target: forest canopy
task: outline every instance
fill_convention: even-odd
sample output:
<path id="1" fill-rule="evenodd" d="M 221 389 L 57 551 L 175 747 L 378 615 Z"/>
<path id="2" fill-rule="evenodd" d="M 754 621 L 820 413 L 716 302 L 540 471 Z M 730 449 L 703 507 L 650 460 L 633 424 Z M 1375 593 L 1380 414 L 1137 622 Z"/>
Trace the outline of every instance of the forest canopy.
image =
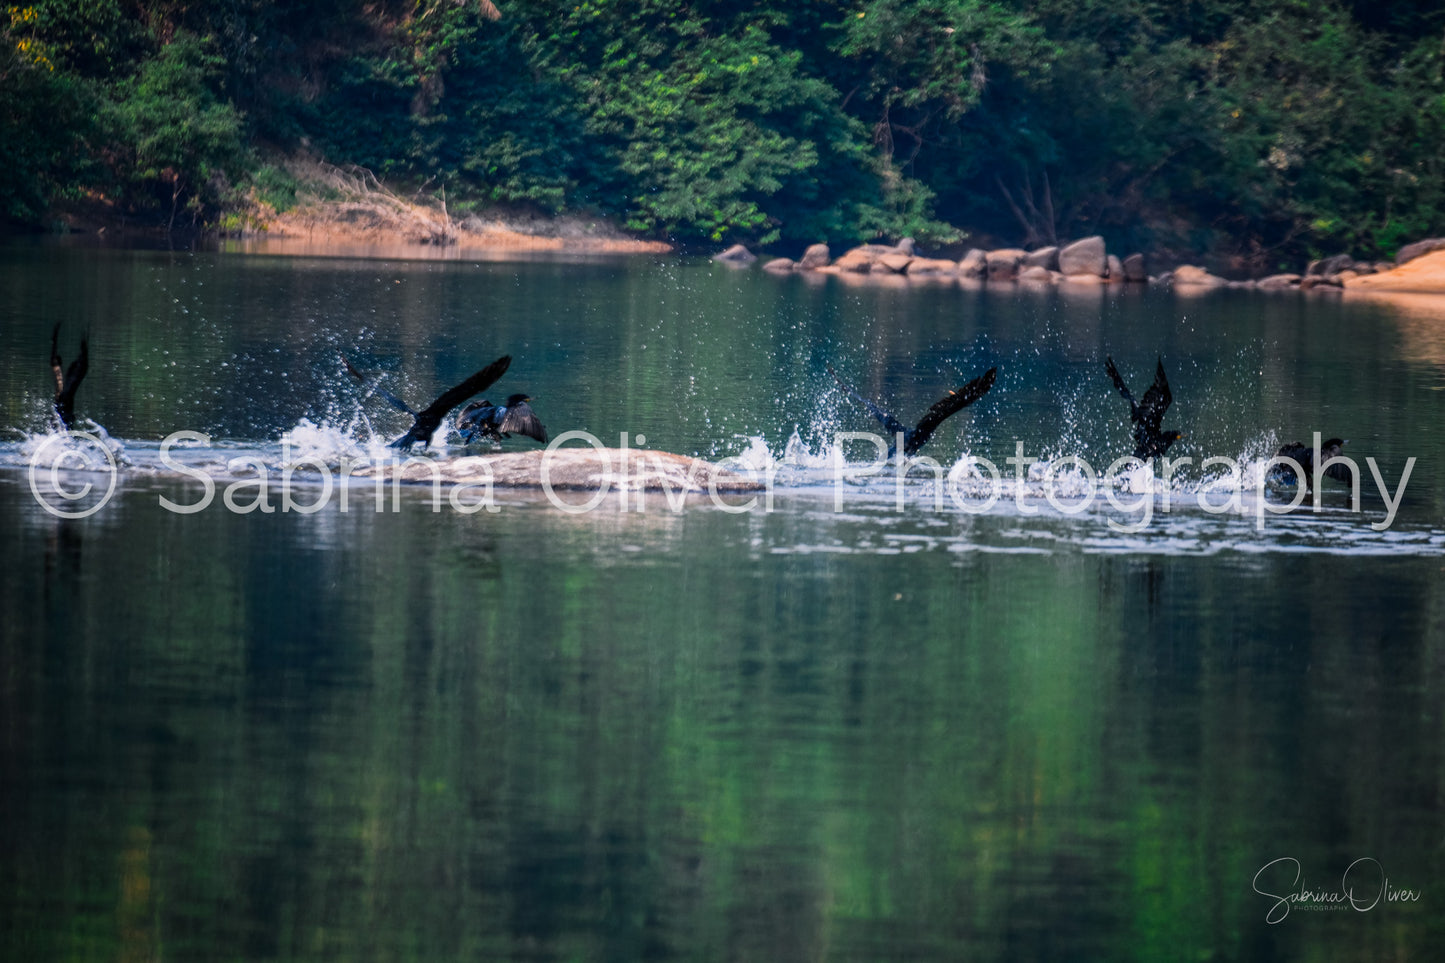
<path id="1" fill-rule="evenodd" d="M 657 0 L 216 0 L 42 0 L 8 8 L 0 22 L 0 219 L 43 228 L 63 210 L 88 205 L 171 229 L 210 225 L 249 198 L 284 205 L 295 189 L 276 159 L 299 154 L 366 169 L 391 183 L 444 191 L 455 210 L 497 206 L 606 215 L 632 231 L 688 243 L 841 243 L 906 235 L 937 245 L 980 234 L 1027 247 L 1102 232 L 1112 247 L 1226 254 L 1262 264 L 1340 250 L 1378 258 L 1427 233 L 1445 233 L 1445 13 L 1438 4 L 1216 0 L 876 0 L 794 3 Z"/>

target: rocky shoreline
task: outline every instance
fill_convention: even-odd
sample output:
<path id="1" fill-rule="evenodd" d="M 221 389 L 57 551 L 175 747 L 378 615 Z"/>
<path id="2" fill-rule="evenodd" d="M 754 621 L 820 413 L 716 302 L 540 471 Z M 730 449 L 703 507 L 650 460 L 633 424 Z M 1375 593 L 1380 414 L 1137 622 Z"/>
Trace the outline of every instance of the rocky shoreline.
<path id="1" fill-rule="evenodd" d="M 1402 247 L 1393 262 L 1365 262 L 1344 254 L 1313 261 L 1299 273 L 1283 273 L 1251 280 L 1229 280 L 1195 265 L 1180 265 L 1152 276 L 1147 272 L 1145 254 L 1135 252 L 1122 257 L 1108 252 L 1104 238 L 1098 235 L 1031 251 L 1015 248 L 993 250 L 971 249 L 958 261 L 921 256 L 912 238 L 904 238 L 895 245 L 867 244 L 852 248 L 835 259 L 826 243 L 809 246 L 800 259 L 776 258 L 762 262 L 762 270 L 775 274 L 847 275 L 856 277 L 954 279 L 992 284 L 1103 285 L 1114 284 L 1168 285 L 1187 289 L 1242 288 L 1275 291 L 1341 291 L 1345 289 L 1445 291 L 1445 238 L 1429 238 Z M 736 266 L 750 266 L 759 260 L 742 245 L 735 245 L 713 256 L 714 261 Z M 1401 285 L 1395 271 L 1409 262 L 1420 266 L 1421 259 L 1429 260 L 1431 269 Z"/>

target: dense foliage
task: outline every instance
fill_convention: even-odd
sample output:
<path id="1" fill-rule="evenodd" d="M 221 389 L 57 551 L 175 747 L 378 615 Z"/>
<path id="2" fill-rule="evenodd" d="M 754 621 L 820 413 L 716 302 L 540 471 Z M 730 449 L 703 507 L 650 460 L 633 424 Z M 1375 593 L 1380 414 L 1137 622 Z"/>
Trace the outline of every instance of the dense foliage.
<path id="1" fill-rule="evenodd" d="M 1230 253 L 1264 261 L 1331 249 L 1386 256 L 1402 241 L 1445 230 L 1445 13 L 1436 4 L 1217 0 L 825 0 L 804 4 L 586 0 L 242 0 L 200 5 L 166 0 L 37 0 L 0 18 L 0 217 L 42 224 L 58 205 L 86 203 L 171 226 L 204 223 L 277 175 L 262 159 L 301 151 L 398 181 L 445 188 L 452 203 L 606 213 L 637 231 L 696 241 L 846 241 L 906 233 L 940 243 L 973 231 L 1029 246 L 1098 231 L 1115 246 Z"/>

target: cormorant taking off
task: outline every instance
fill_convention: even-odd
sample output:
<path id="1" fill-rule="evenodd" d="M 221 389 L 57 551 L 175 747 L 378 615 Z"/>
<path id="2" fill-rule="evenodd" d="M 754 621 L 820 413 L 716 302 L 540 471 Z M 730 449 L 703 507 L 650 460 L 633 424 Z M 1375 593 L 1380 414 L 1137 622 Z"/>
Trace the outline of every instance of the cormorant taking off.
<path id="1" fill-rule="evenodd" d="M 829 363 L 827 370 L 841 388 L 868 409 L 894 439 L 901 433 L 904 440 L 903 455 L 912 457 L 924 446 L 944 420 L 981 398 L 990 390 L 996 380 L 997 368 L 991 368 L 985 374 L 950 392 L 931 407 L 913 429 L 907 428 L 890 414 L 846 384 Z M 892 458 L 896 452 L 896 442 L 889 447 L 888 457 Z"/>
<path id="2" fill-rule="evenodd" d="M 88 338 L 82 336 L 79 357 L 71 363 L 68 370 L 63 370 L 62 360 L 58 352 L 58 336 L 60 325 L 56 324 L 52 333 L 51 357 L 50 361 L 55 380 L 54 411 L 61 425 L 62 430 L 70 430 L 74 419 L 74 401 L 77 390 L 88 369 Z"/>
<path id="3" fill-rule="evenodd" d="M 1172 444 L 1183 437 L 1182 432 L 1161 430 L 1162 418 L 1172 402 L 1172 396 L 1160 358 L 1153 384 L 1146 390 L 1142 403 L 1136 402 L 1110 357 L 1106 357 L 1106 368 L 1117 389 L 1131 403 L 1131 419 L 1134 425 L 1133 433 L 1136 444 L 1133 456 L 1142 460 L 1164 455 Z"/>
<path id="4" fill-rule="evenodd" d="M 477 437 L 498 441 L 515 433 L 530 437 L 544 444 L 548 442 L 547 431 L 528 403 L 531 399 L 527 394 L 517 393 L 508 397 L 503 405 L 493 405 L 487 399 L 467 405 L 459 416 L 455 426 L 469 445 Z"/>
<path id="5" fill-rule="evenodd" d="M 389 446 L 408 451 L 414 443 L 421 442 L 424 447 L 429 447 L 433 435 L 449 412 L 463 401 L 487 389 L 505 373 L 511 361 L 510 356 L 503 356 L 469 377 L 463 382 L 447 390 L 422 411 L 416 411 L 395 395 L 378 386 L 375 390 L 395 407 L 413 415 L 415 422 L 409 430 Z M 366 379 L 344 356 L 342 361 L 351 375 L 364 383 Z"/>
<path id="6" fill-rule="evenodd" d="M 1295 461 L 1304 469 L 1306 476 L 1302 484 L 1308 490 L 1314 479 L 1315 471 L 1314 450 L 1312 445 L 1294 442 L 1282 446 L 1276 453 L 1276 457 L 1288 457 Z M 1343 446 L 1347 441 L 1337 438 L 1332 438 L 1322 442 L 1320 450 L 1320 463 L 1324 464 L 1343 454 Z M 1348 464 L 1343 463 L 1327 464 L 1323 472 L 1325 476 L 1346 484 L 1352 484 L 1354 480 Z M 1299 484 L 1295 471 L 1287 465 L 1276 465 L 1270 471 L 1272 478 L 1281 484 Z"/>

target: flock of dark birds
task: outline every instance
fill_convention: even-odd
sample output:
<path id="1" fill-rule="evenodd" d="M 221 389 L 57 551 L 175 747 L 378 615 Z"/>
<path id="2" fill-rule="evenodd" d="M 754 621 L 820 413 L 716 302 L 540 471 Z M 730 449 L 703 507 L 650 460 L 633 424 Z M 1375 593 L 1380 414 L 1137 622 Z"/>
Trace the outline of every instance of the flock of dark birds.
<path id="1" fill-rule="evenodd" d="M 396 408 L 413 416 L 413 425 L 389 446 L 408 452 L 417 443 L 428 448 L 445 419 L 458 406 L 488 389 L 506 373 L 512 360 L 510 356 L 502 356 L 443 393 L 419 411 L 360 371 L 342 356 L 345 371 Z M 826 369 L 844 392 L 864 406 L 894 439 L 902 438 L 902 455 L 911 457 L 921 450 L 945 420 L 982 398 L 994 385 L 997 375 L 996 366 L 938 400 L 911 429 L 841 379 L 830 363 Z M 1135 444 L 1133 456 L 1144 461 L 1164 455 L 1183 436 L 1179 431 L 1162 429 L 1162 421 L 1173 399 L 1161 358 L 1152 384 L 1137 401 L 1110 356 L 1105 358 L 1105 369 L 1117 390 L 1129 404 Z M 453 425 L 466 444 L 478 441 L 497 443 L 518 434 L 545 444 L 549 441 L 547 430 L 531 407 L 527 393 L 513 393 L 500 405 L 484 399 L 467 403 Z M 60 324 L 52 330 L 51 365 L 56 386 L 53 409 L 62 431 L 72 429 L 76 392 L 88 370 L 88 338 L 82 337 L 78 357 L 65 369 L 58 348 Z M 1277 457 L 1291 458 L 1305 470 L 1306 477 L 1302 483 L 1288 466 L 1279 466 L 1273 474 L 1281 484 L 1308 484 L 1315 471 L 1315 450 L 1312 446 L 1295 441 L 1278 449 Z M 1332 437 L 1320 446 L 1322 464 L 1341 455 L 1345 441 Z M 1325 476 L 1348 483 L 1351 479 L 1346 465 L 1326 463 Z M 888 449 L 889 460 L 897 454 L 896 441 Z"/>

